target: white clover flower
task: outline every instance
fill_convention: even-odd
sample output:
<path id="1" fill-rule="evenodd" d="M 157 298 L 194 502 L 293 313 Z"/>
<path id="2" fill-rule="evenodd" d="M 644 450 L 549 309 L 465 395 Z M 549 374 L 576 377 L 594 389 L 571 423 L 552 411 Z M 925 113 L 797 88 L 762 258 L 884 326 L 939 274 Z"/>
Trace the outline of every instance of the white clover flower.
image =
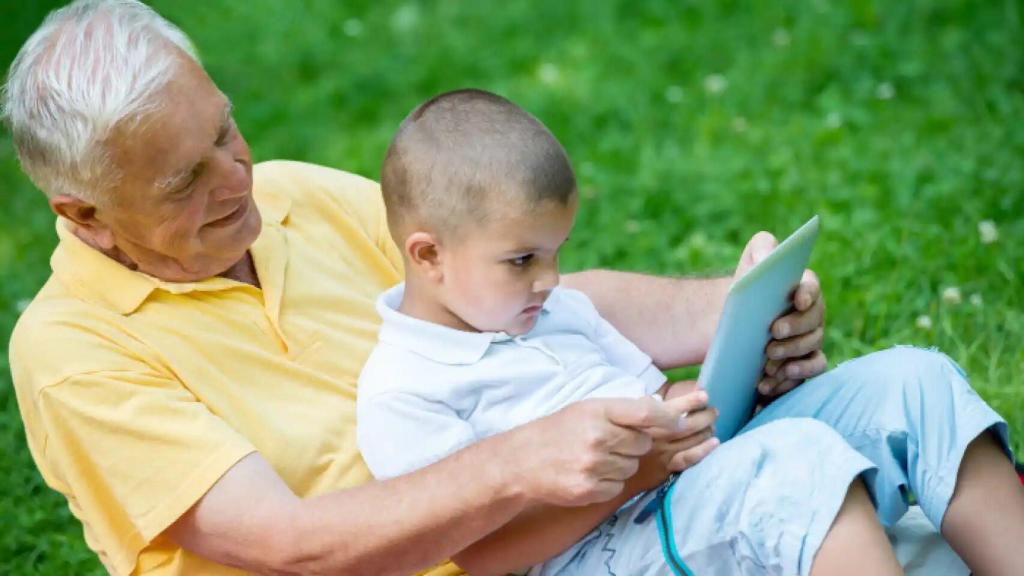
<path id="1" fill-rule="evenodd" d="M 356 18 L 350 18 L 345 21 L 342 28 L 344 35 L 351 37 L 357 37 L 361 35 L 364 29 L 362 21 Z"/>
<path id="2" fill-rule="evenodd" d="M 861 30 L 856 30 L 849 36 L 850 43 L 856 46 L 866 46 L 871 43 L 871 39 L 869 35 L 865 31 Z"/>
<path id="3" fill-rule="evenodd" d="M 783 47 L 788 46 L 791 42 L 791 37 L 788 31 L 784 28 L 776 28 L 772 34 L 772 42 L 775 46 L 779 47 Z"/>
<path id="4" fill-rule="evenodd" d="M 743 133 L 748 129 L 749 125 L 745 117 L 741 116 L 736 116 L 732 121 L 732 128 L 735 132 L 739 133 Z"/>
<path id="5" fill-rule="evenodd" d="M 941 296 L 943 302 L 948 305 L 959 305 L 962 301 L 962 297 L 960 289 L 955 286 L 951 286 L 944 289 Z"/>
<path id="6" fill-rule="evenodd" d="M 932 319 L 927 315 L 921 315 L 917 317 L 915 323 L 916 327 L 923 330 L 929 330 L 933 327 Z"/>
<path id="7" fill-rule="evenodd" d="M 705 91 L 710 94 L 715 95 L 720 94 L 726 90 L 728 86 L 728 81 L 725 76 L 716 73 L 706 76 L 703 83 Z"/>
<path id="8" fill-rule="evenodd" d="M 684 97 L 684 93 L 683 88 L 677 85 L 673 85 L 666 88 L 664 95 L 665 100 L 671 103 L 678 103 L 682 101 Z"/>
<path id="9" fill-rule="evenodd" d="M 894 86 L 888 82 L 883 82 L 878 84 L 875 90 L 875 96 L 880 100 L 890 100 L 895 96 L 896 92 Z"/>
<path id="10" fill-rule="evenodd" d="M 974 293 L 969 297 L 969 301 L 972 306 L 979 308 L 983 305 L 983 299 L 980 293 Z"/>
<path id="11" fill-rule="evenodd" d="M 633 234 L 637 233 L 640 229 L 640 223 L 636 220 L 630 219 L 625 221 L 624 226 L 624 231 L 628 234 Z"/>
<path id="12" fill-rule="evenodd" d="M 827 114 L 824 120 L 825 126 L 830 129 L 837 129 L 842 126 L 844 121 L 842 115 L 838 112 L 832 111 Z"/>
<path id="13" fill-rule="evenodd" d="M 552 85 L 558 83 L 561 77 L 561 74 L 557 66 L 549 62 L 545 62 L 540 65 L 537 70 L 537 75 L 541 82 L 547 85 Z"/>
<path id="14" fill-rule="evenodd" d="M 390 19 L 390 24 L 393 30 L 400 32 L 407 32 L 418 26 L 420 19 L 420 9 L 416 4 L 410 3 L 402 6 L 395 10 Z"/>
<path id="15" fill-rule="evenodd" d="M 991 244 L 997 241 L 999 237 L 998 229 L 995 223 L 991 220 L 984 220 L 978 223 L 978 232 L 982 243 L 987 244 Z"/>

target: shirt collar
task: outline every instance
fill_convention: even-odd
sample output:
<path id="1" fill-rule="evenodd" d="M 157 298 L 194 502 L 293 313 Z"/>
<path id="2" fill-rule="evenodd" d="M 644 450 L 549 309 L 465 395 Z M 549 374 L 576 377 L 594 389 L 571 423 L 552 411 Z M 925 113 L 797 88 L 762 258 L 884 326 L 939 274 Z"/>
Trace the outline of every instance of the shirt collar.
<path id="1" fill-rule="evenodd" d="M 177 283 L 164 281 L 144 273 L 132 270 L 128 268 L 88 245 L 71 232 L 68 220 L 58 217 L 56 226 L 59 243 L 51 257 L 51 267 L 55 276 L 76 295 L 86 300 L 114 310 L 123 315 L 131 314 L 141 306 L 153 291 L 158 289 L 175 294 L 196 291 L 209 291 L 223 289 L 238 284 L 220 276 L 196 282 Z M 259 236 L 266 234 L 267 222 L 277 226 L 286 219 L 291 203 L 290 198 L 280 192 L 254 187 L 254 199 L 264 221 L 264 228 Z"/>
<path id="2" fill-rule="evenodd" d="M 402 283 L 386 291 L 378 298 L 376 307 L 383 321 L 378 338 L 382 342 L 402 348 L 434 361 L 452 365 L 464 365 L 476 363 L 483 357 L 493 342 L 510 340 L 511 336 L 502 332 L 466 332 L 412 317 L 398 311 L 404 295 L 405 284 Z"/>

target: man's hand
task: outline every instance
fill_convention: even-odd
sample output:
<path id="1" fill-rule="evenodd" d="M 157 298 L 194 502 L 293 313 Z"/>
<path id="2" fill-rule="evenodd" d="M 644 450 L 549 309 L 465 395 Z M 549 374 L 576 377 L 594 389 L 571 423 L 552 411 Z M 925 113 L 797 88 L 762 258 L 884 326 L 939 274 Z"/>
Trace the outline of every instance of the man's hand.
<path id="1" fill-rule="evenodd" d="M 774 321 L 771 328 L 772 339 L 766 349 L 768 360 L 765 367 L 764 376 L 757 389 L 762 395 L 773 397 L 786 393 L 807 379 L 824 372 L 827 367 L 826 357 L 821 349 L 823 343 L 825 306 L 817 276 L 810 270 L 805 270 L 800 283 L 792 296 L 793 309 Z M 734 282 L 770 253 L 779 242 L 768 232 L 759 232 L 751 238 L 744 250 L 734 276 Z"/>
<path id="2" fill-rule="evenodd" d="M 515 474 L 527 497 L 535 501 L 560 506 L 579 506 L 611 499 L 622 491 L 626 481 L 638 471 L 641 457 L 651 451 L 655 438 L 674 438 L 692 426 L 680 418 L 683 414 L 697 410 L 707 401 L 694 397 L 682 397 L 662 402 L 650 397 L 635 399 L 592 399 L 582 401 L 515 431 L 516 446 L 509 451 L 510 473 Z M 660 478 L 648 479 L 655 485 L 664 480 L 668 472 L 663 472 Z"/>

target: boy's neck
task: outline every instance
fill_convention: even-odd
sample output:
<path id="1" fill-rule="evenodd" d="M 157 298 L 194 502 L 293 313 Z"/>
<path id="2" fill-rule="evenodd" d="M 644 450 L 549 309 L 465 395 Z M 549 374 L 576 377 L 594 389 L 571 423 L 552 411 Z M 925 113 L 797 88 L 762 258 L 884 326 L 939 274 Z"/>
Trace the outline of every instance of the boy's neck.
<path id="1" fill-rule="evenodd" d="M 464 321 L 440 302 L 428 291 L 407 277 L 403 298 L 398 309 L 401 313 L 414 318 L 466 332 L 481 332 Z"/>

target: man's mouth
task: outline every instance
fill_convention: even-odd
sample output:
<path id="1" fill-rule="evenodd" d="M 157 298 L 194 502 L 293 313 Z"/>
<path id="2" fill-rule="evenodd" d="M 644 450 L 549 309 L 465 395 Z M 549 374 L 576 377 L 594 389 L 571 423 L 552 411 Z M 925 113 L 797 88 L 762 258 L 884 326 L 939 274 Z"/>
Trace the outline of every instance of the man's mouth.
<path id="1" fill-rule="evenodd" d="M 247 213 L 248 209 L 249 201 L 243 201 L 236 209 L 224 216 L 210 222 L 205 225 L 207 227 L 212 227 L 216 228 L 228 226 L 238 221 Z"/>

